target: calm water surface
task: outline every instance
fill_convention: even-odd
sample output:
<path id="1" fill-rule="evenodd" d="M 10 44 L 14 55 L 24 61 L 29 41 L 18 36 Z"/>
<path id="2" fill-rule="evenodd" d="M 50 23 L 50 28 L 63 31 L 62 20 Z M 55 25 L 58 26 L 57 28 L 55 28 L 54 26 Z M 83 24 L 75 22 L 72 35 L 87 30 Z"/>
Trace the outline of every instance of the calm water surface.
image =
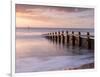
<path id="1" fill-rule="evenodd" d="M 92 52 L 93 52 L 93 50 L 89 50 L 75 47 L 74 48 L 70 46 L 59 44 L 52 42 L 49 40 L 48 40 L 41 35 L 42 34 L 47 33 L 45 32 L 50 32 L 50 30 L 48 31 L 49 30 L 45 30 L 47 31 L 38 29 L 37 30 L 31 29 L 32 30 L 26 29 L 17 29 L 16 32 L 16 69 L 15 71 L 19 73 L 22 72 L 37 72 L 41 71 L 62 70 L 66 68 L 77 67 L 78 67 L 83 64 L 90 63 L 94 61 L 94 56 Z"/>

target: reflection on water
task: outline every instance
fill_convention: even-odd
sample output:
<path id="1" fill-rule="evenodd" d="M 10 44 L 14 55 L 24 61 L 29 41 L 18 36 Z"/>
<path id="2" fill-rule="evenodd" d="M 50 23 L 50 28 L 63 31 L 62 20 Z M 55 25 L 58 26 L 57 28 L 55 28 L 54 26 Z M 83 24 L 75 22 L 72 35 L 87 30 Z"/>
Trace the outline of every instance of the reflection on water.
<path id="1" fill-rule="evenodd" d="M 34 56 L 38 57 L 45 56 L 53 56 L 66 55 L 66 51 L 65 53 L 64 49 L 60 48 L 56 48 L 58 47 L 56 46 L 52 43 L 51 43 L 47 40 L 44 38 L 36 39 L 38 38 L 34 38 L 30 39 L 25 39 L 17 40 L 16 43 L 16 51 L 18 52 L 15 52 L 19 55 L 18 56 L 17 58 L 22 57 L 30 57 Z"/>
<path id="2" fill-rule="evenodd" d="M 45 38 L 40 35 L 42 33 L 38 32 L 26 32 L 25 34 L 25 31 L 19 32 L 20 31 L 16 32 L 16 72 L 26 72 L 41 71 L 58 70 L 66 68 L 64 67 L 69 67 L 77 65 L 78 66 L 83 63 L 84 65 L 83 61 L 86 63 L 90 62 L 94 60 L 93 58 L 93 54 L 94 53 L 90 52 L 94 50 L 88 50 L 83 48 L 73 47 L 69 45 L 64 45 L 59 43 L 55 41 L 51 41 Z M 81 59 L 84 58 L 85 60 L 85 61 L 83 60 Z M 73 65 L 73 62 L 77 62 L 75 63 L 77 64 L 74 63 Z"/>

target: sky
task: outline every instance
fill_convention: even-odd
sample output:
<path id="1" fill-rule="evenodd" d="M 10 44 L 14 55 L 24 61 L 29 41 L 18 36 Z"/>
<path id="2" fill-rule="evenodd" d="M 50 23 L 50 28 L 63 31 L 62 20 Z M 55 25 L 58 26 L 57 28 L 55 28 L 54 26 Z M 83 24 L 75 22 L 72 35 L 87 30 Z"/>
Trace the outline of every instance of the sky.
<path id="1" fill-rule="evenodd" d="M 45 27 L 48 28 L 46 27 L 51 28 L 94 28 L 94 9 L 92 8 L 87 8 L 71 7 L 65 7 L 51 6 L 35 5 L 18 4 L 17 4 L 16 5 L 16 27 L 34 27 L 38 28 L 37 27 L 41 28 L 41 27 L 43 28 Z"/>

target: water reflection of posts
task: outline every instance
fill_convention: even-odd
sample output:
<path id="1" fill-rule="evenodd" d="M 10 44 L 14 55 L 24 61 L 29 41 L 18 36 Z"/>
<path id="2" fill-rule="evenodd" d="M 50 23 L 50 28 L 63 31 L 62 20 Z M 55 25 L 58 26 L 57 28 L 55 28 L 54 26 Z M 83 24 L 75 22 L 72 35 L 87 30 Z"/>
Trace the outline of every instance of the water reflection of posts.
<path id="1" fill-rule="evenodd" d="M 72 41 L 71 39 L 72 43 L 72 46 L 75 46 L 75 39 L 74 32 L 72 32 Z"/>
<path id="2" fill-rule="evenodd" d="M 88 31 L 87 34 L 87 43 L 88 49 L 91 49 L 91 44 L 90 35 Z"/>

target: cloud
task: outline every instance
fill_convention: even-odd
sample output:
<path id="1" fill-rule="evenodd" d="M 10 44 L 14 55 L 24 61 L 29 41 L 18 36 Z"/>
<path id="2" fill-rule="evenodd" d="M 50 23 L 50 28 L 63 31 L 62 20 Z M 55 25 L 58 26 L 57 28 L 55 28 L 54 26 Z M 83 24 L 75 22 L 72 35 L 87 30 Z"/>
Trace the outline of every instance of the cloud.
<path id="1" fill-rule="evenodd" d="M 38 27 L 36 26 L 41 27 L 93 27 L 94 23 L 94 9 L 92 8 L 81 8 L 65 7 L 57 7 L 45 6 L 27 5 L 16 5 L 16 11 L 17 25 L 22 25 L 21 21 L 20 23 L 21 19 L 23 22 L 25 19 L 25 23 L 23 24 L 24 26 L 30 24 L 34 27 Z M 19 20 L 18 18 L 19 16 Z"/>

